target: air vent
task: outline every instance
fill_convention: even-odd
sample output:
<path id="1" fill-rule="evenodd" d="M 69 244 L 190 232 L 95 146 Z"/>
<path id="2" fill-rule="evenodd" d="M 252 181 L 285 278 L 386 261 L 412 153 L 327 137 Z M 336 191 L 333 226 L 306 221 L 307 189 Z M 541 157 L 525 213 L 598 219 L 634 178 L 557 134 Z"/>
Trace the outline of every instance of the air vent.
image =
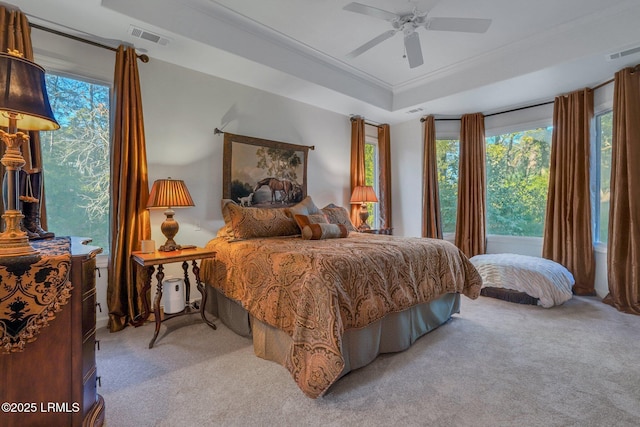
<path id="1" fill-rule="evenodd" d="M 609 61 L 615 60 L 620 58 L 640 52 L 640 46 L 636 46 L 636 47 L 629 48 L 621 51 L 609 54 L 606 55 L 606 59 Z"/>
<path id="2" fill-rule="evenodd" d="M 147 30 L 131 25 L 130 24 L 129 30 L 129 34 L 134 37 L 149 41 L 160 45 L 165 46 L 169 44 L 170 40 L 169 38 L 165 37 Z"/>
<path id="3" fill-rule="evenodd" d="M 420 107 L 413 109 L 406 112 L 407 114 L 411 114 L 423 111 L 423 108 L 418 108 Z"/>

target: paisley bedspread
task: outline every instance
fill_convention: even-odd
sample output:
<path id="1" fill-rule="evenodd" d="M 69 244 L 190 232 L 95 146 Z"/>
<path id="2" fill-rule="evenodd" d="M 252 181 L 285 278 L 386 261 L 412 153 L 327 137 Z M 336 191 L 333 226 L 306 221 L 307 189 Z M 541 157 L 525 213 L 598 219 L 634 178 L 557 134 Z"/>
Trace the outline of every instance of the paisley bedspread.
<path id="1" fill-rule="evenodd" d="M 443 240 L 351 233 L 348 238 L 323 240 L 302 240 L 299 236 L 261 238 L 237 241 L 215 238 L 206 246 L 217 251 L 216 260 L 204 260 L 202 266 L 204 280 L 241 304 L 254 317 L 289 334 L 295 342 L 284 364 L 306 396 L 314 398 L 321 396 L 339 377 L 344 367 L 344 360 L 341 354 L 342 337 L 345 330 L 364 327 L 380 319 L 389 313 L 401 311 L 417 304 L 430 301 L 446 293 L 461 293 L 473 299 L 478 297 L 482 283 L 481 277 L 466 257 L 452 244 Z"/>

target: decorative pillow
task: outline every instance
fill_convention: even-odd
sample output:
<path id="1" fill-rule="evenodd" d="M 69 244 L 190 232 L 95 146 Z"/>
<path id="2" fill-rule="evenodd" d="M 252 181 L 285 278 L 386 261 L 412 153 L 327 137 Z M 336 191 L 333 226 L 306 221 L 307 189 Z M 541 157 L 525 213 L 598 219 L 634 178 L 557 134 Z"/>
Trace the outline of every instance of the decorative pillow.
<path id="1" fill-rule="evenodd" d="M 218 232 L 217 237 L 224 237 L 229 239 L 233 239 L 234 235 L 232 226 L 231 215 L 229 211 L 228 205 L 237 205 L 234 201 L 230 199 L 221 199 L 221 209 L 223 217 L 225 224 Z"/>
<path id="2" fill-rule="evenodd" d="M 326 215 L 329 223 L 334 224 L 341 224 L 345 226 L 348 231 L 358 231 L 352 223 L 348 211 L 343 207 L 337 206 L 334 204 L 329 204 L 320 210 Z"/>
<path id="3" fill-rule="evenodd" d="M 318 207 L 314 204 L 310 196 L 306 196 L 302 201 L 291 207 L 287 208 L 287 212 L 292 218 L 296 215 L 307 215 L 320 214 L 322 213 Z"/>
<path id="4" fill-rule="evenodd" d="M 263 237 L 285 236 L 301 234 L 295 221 L 285 213 L 285 208 L 258 208 L 242 207 L 236 204 L 226 204 L 231 221 L 231 225 L 233 230 L 233 236 L 237 239 L 243 239 Z"/>
<path id="5" fill-rule="evenodd" d="M 307 215 L 297 215 L 299 214 L 294 215 L 294 218 L 301 231 L 306 225 L 315 224 L 325 224 L 329 222 L 326 217 L 322 212 L 317 214 Z"/>
<path id="6" fill-rule="evenodd" d="M 319 223 L 317 224 L 310 224 L 303 227 L 302 232 L 302 238 L 306 240 L 317 240 L 337 238 L 344 238 L 348 236 L 349 232 L 344 224 L 339 224 Z"/>

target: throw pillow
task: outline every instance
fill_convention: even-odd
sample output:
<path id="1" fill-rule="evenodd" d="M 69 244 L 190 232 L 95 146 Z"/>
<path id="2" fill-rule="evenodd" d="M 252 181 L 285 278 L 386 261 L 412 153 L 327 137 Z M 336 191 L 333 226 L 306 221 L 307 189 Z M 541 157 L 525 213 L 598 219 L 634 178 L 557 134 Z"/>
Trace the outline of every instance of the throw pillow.
<path id="1" fill-rule="evenodd" d="M 346 208 L 338 206 L 334 204 L 329 204 L 320 210 L 326 215 L 329 223 L 334 224 L 341 224 L 345 226 L 348 231 L 358 231 L 352 223 L 348 212 Z"/>
<path id="2" fill-rule="evenodd" d="M 288 208 L 287 209 L 288 214 L 293 218 L 296 215 L 310 215 L 322 213 L 318 207 L 314 204 L 310 196 L 307 196 L 300 202 L 295 205 Z"/>
<path id="3" fill-rule="evenodd" d="M 344 224 L 335 224 L 321 223 L 319 224 L 310 224 L 305 226 L 302 230 L 302 238 L 306 240 L 317 240 L 337 238 L 344 238 L 348 236 L 349 232 Z"/>
<path id="4" fill-rule="evenodd" d="M 300 231 L 295 221 L 285 213 L 285 208 L 247 208 L 234 204 L 226 204 L 231 220 L 233 235 L 236 239 L 244 239 L 266 237 L 298 235 Z"/>
<path id="5" fill-rule="evenodd" d="M 294 215 L 294 218 L 301 231 L 306 225 L 328 223 L 326 216 L 322 213 L 317 214 L 307 215 L 297 215 L 299 214 Z"/>

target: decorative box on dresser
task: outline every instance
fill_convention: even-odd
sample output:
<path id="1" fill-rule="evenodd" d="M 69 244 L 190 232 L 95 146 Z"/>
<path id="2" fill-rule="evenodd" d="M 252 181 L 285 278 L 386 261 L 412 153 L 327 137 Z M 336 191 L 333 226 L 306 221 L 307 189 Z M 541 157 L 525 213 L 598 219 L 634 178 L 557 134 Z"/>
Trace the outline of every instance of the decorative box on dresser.
<path id="1" fill-rule="evenodd" d="M 97 393 L 96 340 L 96 255 L 102 252 L 102 248 L 86 245 L 90 239 L 71 238 L 71 268 L 69 278 L 73 287 L 69 300 L 39 333 L 35 341 L 26 343 L 23 351 L 0 355 L 0 404 L 13 404 L 13 408 L 5 405 L 0 413 L 0 426 L 101 426 L 104 422 L 104 399 Z"/>

